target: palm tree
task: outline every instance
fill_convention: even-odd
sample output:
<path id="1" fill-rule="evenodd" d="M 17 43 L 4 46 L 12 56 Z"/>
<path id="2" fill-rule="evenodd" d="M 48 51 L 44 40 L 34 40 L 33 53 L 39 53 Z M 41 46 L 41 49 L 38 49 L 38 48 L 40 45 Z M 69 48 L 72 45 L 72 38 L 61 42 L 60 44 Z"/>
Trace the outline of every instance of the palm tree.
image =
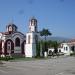
<path id="1" fill-rule="evenodd" d="M 46 45 L 47 41 L 46 43 L 46 37 L 50 35 L 52 35 L 52 33 L 47 29 L 42 29 L 44 30 L 40 31 L 40 35 L 45 37 L 45 51 L 47 51 L 47 47 Z"/>
<path id="2" fill-rule="evenodd" d="M 52 35 L 52 34 L 48 29 L 42 29 L 44 30 L 40 31 L 40 35 L 43 36 L 45 36 L 45 40 L 46 42 L 46 38 L 48 35 Z"/>

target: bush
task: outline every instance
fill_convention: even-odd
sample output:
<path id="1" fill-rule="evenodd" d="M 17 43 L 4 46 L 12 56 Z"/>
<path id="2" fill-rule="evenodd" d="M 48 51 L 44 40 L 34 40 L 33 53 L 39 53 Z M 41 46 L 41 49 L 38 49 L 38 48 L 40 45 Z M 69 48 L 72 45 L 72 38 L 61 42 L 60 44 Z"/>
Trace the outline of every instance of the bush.
<path id="1" fill-rule="evenodd" d="M 35 59 L 44 59 L 44 56 L 34 56 L 36 57 L 32 57 Z"/>
<path id="2" fill-rule="evenodd" d="M 74 52 L 69 55 L 71 56 L 75 56 L 75 52 Z"/>
<path id="3" fill-rule="evenodd" d="M 9 61 L 7 60 L 12 60 L 13 58 L 14 57 L 7 56 L 5 57 L 0 57 L 0 60 Z"/>

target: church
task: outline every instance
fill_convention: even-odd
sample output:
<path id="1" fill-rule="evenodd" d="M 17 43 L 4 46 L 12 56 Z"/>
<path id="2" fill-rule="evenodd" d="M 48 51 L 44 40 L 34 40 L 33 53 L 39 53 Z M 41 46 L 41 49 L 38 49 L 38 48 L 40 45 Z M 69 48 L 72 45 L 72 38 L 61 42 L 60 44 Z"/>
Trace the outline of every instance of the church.
<path id="1" fill-rule="evenodd" d="M 37 28 L 37 19 L 35 19 L 34 17 L 30 19 L 29 22 L 29 32 L 25 34 L 27 35 L 25 35 L 22 33 L 18 31 L 18 28 L 15 24 L 11 23 L 6 26 L 6 32 L 0 32 L 0 55 L 5 55 L 3 56 L 12 55 L 25 55 L 25 57 L 32 57 L 36 56 L 36 44 L 38 40 L 38 36 L 39 36 Z"/>

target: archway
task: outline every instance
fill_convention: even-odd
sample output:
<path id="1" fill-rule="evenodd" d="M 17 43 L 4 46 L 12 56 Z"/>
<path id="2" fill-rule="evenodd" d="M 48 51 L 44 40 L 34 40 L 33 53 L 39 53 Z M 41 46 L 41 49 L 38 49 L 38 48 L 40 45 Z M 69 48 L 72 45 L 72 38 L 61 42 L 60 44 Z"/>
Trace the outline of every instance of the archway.
<path id="1" fill-rule="evenodd" d="M 75 46 L 72 46 L 71 49 L 74 53 L 75 51 Z"/>
<path id="2" fill-rule="evenodd" d="M 20 45 L 20 39 L 17 37 L 15 40 L 15 46 L 19 47 Z"/>
<path id="3" fill-rule="evenodd" d="M 27 41 L 23 41 L 21 45 L 21 53 L 24 54 L 25 54 L 24 47 L 24 46 L 26 42 Z"/>
<path id="4" fill-rule="evenodd" d="M 2 40 L 0 40 L 0 54 L 2 54 Z"/>
<path id="5" fill-rule="evenodd" d="M 12 40 L 10 39 L 9 39 L 5 41 L 4 48 L 4 54 L 9 54 L 10 51 L 11 54 L 14 53 L 14 44 Z"/>

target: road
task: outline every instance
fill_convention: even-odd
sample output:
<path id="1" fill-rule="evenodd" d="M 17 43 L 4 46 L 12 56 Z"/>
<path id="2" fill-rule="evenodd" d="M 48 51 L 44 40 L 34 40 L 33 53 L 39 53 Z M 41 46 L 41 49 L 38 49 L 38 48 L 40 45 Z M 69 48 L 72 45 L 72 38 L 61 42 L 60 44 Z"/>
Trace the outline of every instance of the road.
<path id="1" fill-rule="evenodd" d="M 45 60 L 41 60 L 29 61 L 18 61 L 8 62 L 10 61 L 6 62 L 3 61 L 4 64 L 0 64 L 0 75 L 75 75 L 75 57 L 61 57 L 57 58 L 49 59 Z"/>

